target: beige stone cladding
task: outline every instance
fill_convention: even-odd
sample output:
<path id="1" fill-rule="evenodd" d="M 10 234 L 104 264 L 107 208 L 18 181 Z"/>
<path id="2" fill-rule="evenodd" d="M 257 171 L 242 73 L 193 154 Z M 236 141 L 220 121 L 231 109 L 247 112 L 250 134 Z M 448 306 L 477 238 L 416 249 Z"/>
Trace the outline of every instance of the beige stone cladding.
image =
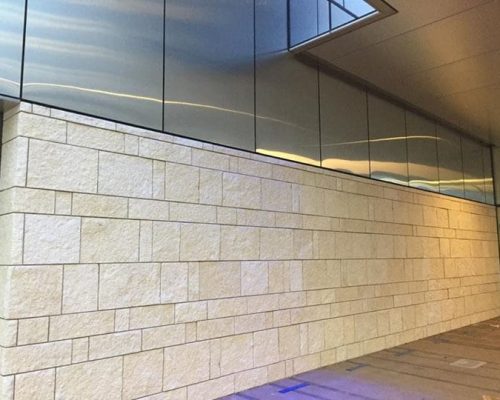
<path id="1" fill-rule="evenodd" d="M 0 398 L 7 400 L 91 400 L 95 399 L 208 400 L 309 370 L 500 315 L 500 286 L 496 224 L 494 207 L 315 168 L 46 108 L 24 103 L 5 114 L 0 180 Z"/>

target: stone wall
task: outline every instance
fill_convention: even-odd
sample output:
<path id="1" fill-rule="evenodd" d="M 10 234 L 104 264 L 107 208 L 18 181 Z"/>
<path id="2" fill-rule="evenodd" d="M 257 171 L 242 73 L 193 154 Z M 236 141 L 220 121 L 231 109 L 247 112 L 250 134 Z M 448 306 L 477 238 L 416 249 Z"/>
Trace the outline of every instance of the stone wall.
<path id="1" fill-rule="evenodd" d="M 500 315 L 498 247 L 494 207 L 318 169 L 23 103 L 5 115 L 0 180 L 0 397 L 7 400 L 48 399 L 94 399 L 207 400 L 284 377 Z"/>

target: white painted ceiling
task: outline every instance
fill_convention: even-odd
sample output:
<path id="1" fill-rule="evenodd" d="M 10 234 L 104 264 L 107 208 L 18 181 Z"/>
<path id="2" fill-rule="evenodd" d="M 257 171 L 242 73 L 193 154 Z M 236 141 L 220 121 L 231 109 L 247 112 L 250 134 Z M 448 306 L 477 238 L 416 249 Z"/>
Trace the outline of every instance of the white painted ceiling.
<path id="1" fill-rule="evenodd" d="M 307 50 L 312 55 L 426 111 L 486 141 L 500 145 L 500 0 L 385 0 L 399 12 L 395 14 L 354 31 L 320 44 Z"/>

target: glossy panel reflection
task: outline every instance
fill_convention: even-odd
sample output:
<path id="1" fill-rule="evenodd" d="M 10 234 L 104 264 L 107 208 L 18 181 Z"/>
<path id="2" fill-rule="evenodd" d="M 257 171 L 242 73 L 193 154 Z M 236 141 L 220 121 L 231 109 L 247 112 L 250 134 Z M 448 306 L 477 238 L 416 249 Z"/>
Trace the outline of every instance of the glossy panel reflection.
<path id="1" fill-rule="evenodd" d="M 408 176 L 407 153 L 405 123 L 405 111 L 401 108 L 380 98 L 368 94 L 370 153 L 370 165 L 371 177 L 376 179 L 388 181 L 404 185 L 408 185 Z"/>
<path id="2" fill-rule="evenodd" d="M 167 0 L 166 17 L 165 92 L 165 130 L 174 133 L 244 149 L 254 150 L 254 7 L 252 0 L 213 0 L 200 2 L 199 0 Z"/>
<path id="3" fill-rule="evenodd" d="M 310 164 L 320 165 L 319 140 L 319 121 L 318 76 L 317 68 L 300 61 L 289 53 L 287 49 L 287 0 L 256 2 L 256 40 L 257 58 L 256 81 L 256 109 L 257 113 L 256 122 L 257 152 Z"/>
<path id="4" fill-rule="evenodd" d="M 493 175 L 493 168 L 491 154 L 491 148 L 483 146 L 483 164 L 485 183 L 485 202 L 488 204 L 495 204 L 494 198 Z"/>
<path id="5" fill-rule="evenodd" d="M 321 110 L 321 130 L 322 166 L 328 168 L 365 176 L 369 176 L 369 163 L 366 92 L 322 72 L 320 76 Z"/>
<path id="6" fill-rule="evenodd" d="M 439 178 L 438 171 L 437 150 L 436 127 L 434 122 L 424 118 L 414 113 L 407 111 L 406 117 L 408 155 L 408 161 L 409 183 L 410 186 L 427 190 L 439 191 Z"/>
<path id="7" fill-rule="evenodd" d="M 465 198 L 477 201 L 484 202 L 485 198 L 483 154 L 483 149 L 480 144 L 469 139 L 462 138 L 462 153 L 464 173 L 464 190 Z"/>
<path id="8" fill-rule="evenodd" d="M 24 0 L 0 0 L 0 95 L 5 95 L 15 97 L 20 97 L 21 62 L 22 56 L 23 31 L 24 15 Z"/>
<path id="9" fill-rule="evenodd" d="M 162 116 L 163 32 L 163 0 L 126 1 L 120 0 L 50 0 L 30 0 L 28 14 L 24 91 L 26 99 L 143 126 L 161 129 Z"/>
<path id="10" fill-rule="evenodd" d="M 440 192 L 446 194 L 458 197 L 464 197 L 463 167 L 462 164 L 461 139 L 458 134 L 439 125 L 437 126 L 438 148 L 439 171 L 440 183 Z"/>

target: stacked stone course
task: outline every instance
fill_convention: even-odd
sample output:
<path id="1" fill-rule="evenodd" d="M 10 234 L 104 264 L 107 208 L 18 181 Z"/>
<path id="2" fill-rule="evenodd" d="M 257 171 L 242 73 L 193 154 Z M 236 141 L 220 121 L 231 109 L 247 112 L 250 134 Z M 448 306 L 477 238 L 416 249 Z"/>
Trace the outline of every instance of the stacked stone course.
<path id="1" fill-rule="evenodd" d="M 446 331 L 500 315 L 500 276 L 495 211 L 494 207 L 315 168 L 24 103 L 4 115 L 0 184 L 0 398 L 7 400 L 99 399 L 208 400 L 319 367 Z"/>

